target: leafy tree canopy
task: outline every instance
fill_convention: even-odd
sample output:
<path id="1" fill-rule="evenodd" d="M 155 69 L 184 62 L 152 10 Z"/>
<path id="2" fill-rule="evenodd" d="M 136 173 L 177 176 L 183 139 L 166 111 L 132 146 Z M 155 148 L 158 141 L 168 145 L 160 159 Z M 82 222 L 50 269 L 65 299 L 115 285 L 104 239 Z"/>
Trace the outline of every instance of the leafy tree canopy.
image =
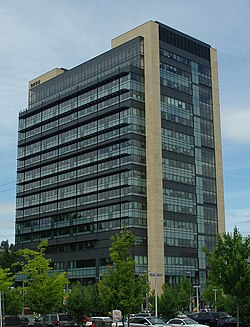
<path id="1" fill-rule="evenodd" d="M 235 227 L 232 234 L 228 233 L 218 236 L 215 249 L 211 252 L 206 249 L 204 249 L 210 263 L 211 269 L 210 267 L 209 277 L 215 284 L 222 288 L 224 293 L 229 296 L 235 298 L 237 310 L 237 316 L 239 319 L 239 307 L 245 303 L 245 299 L 249 296 L 250 292 L 250 237 L 248 236 L 244 238 Z"/>
<path id="2" fill-rule="evenodd" d="M 52 312 L 61 308 L 63 300 L 65 285 L 69 283 L 65 273 L 59 273 L 54 272 L 50 265 L 51 260 L 45 258 L 45 251 L 49 242 L 45 240 L 38 245 L 38 251 L 27 249 L 22 249 L 17 252 L 17 255 L 22 257 L 25 260 L 18 263 L 22 268 L 21 275 L 23 275 L 26 295 L 25 297 L 26 305 L 30 307 L 32 311 L 42 314 Z"/>
<path id="3" fill-rule="evenodd" d="M 88 316 L 102 315 L 103 313 L 100 304 L 98 288 L 96 284 L 92 285 L 83 286 L 79 284 L 74 284 L 68 298 L 67 310 L 72 317 L 78 322 L 82 322 L 84 316 L 90 317 Z"/>
<path id="4" fill-rule="evenodd" d="M 98 285 L 101 299 L 107 311 L 111 311 L 115 309 L 118 309 L 122 311 L 124 315 L 128 314 L 133 311 L 137 312 L 140 308 L 147 290 L 147 284 L 144 276 L 135 277 L 135 262 L 132 255 L 135 245 L 135 238 L 133 234 L 125 228 L 111 238 L 110 257 L 113 264 L 112 266 L 108 267 L 108 273 L 103 276 Z"/>
<path id="5" fill-rule="evenodd" d="M 10 269 L 6 269 L 0 268 L 0 290 L 6 292 L 13 284 L 13 277 L 10 271 Z"/>
<path id="6" fill-rule="evenodd" d="M 165 319 L 166 320 L 168 320 L 176 316 L 178 311 L 178 295 L 175 289 L 171 288 L 170 288 L 168 284 L 164 284 L 162 290 L 163 288 L 163 292 L 160 297 L 158 303 L 158 311 L 161 317 Z"/>
<path id="7" fill-rule="evenodd" d="M 4 269 L 7 268 L 9 268 L 14 275 L 14 271 L 12 268 L 13 263 L 15 262 L 15 248 L 13 244 L 9 245 L 9 241 L 7 240 L 1 242 L 0 261 L 0 267 Z"/>

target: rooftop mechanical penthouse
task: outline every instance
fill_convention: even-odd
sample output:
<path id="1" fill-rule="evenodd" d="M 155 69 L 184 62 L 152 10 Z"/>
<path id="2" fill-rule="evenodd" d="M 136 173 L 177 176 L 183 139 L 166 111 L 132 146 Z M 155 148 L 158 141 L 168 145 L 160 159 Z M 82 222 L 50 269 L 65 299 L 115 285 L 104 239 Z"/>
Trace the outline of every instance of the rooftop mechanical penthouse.
<path id="1" fill-rule="evenodd" d="M 153 272 L 159 274 L 158 283 L 159 293 L 163 283 L 176 284 L 184 277 L 189 277 L 194 284 L 205 285 L 207 265 L 202 249 L 204 245 L 210 250 L 214 247 L 217 233 L 225 232 L 219 100 L 216 50 L 209 45 L 184 34 L 158 22 L 150 21 L 112 40 L 112 49 L 70 70 L 57 68 L 29 82 L 29 94 L 28 109 L 19 113 L 17 181 L 16 248 L 35 248 L 42 239 L 49 239 L 47 254 L 52 260 L 55 269 L 68 272 L 71 280 L 78 280 L 82 283 L 95 282 L 106 270 L 109 259 L 110 236 L 125 226 L 135 234 L 137 245 L 134 252 L 137 274 L 148 272 L 152 288 L 155 287 Z"/>

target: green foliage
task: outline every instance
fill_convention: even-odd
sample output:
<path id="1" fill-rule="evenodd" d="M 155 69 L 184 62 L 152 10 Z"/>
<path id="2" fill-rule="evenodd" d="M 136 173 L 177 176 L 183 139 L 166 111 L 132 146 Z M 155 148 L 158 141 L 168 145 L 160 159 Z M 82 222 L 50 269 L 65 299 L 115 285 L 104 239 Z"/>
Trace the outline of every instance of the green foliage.
<path id="1" fill-rule="evenodd" d="M 0 252 L 0 267 L 4 269 L 8 268 L 14 275 L 14 272 L 12 268 L 12 266 L 15 261 L 15 248 L 13 244 L 9 245 L 9 241 L 7 240 L 1 242 L 1 248 L 4 250 Z"/>
<path id="2" fill-rule="evenodd" d="M 228 233 L 218 237 L 215 249 L 210 253 L 208 250 L 204 249 L 210 263 L 211 267 L 209 274 L 209 277 L 213 283 L 223 289 L 224 294 L 229 296 L 235 299 L 235 306 L 237 310 L 237 315 L 239 318 L 239 310 L 245 303 L 245 299 L 249 297 L 250 291 L 250 237 L 243 238 L 239 231 L 235 228 L 232 235 Z M 250 312 L 250 307 L 247 311 Z"/>
<path id="3" fill-rule="evenodd" d="M 0 268 L 0 291 L 4 291 L 4 306 L 5 314 L 11 314 L 16 315 L 21 313 L 22 309 L 22 297 L 19 290 L 13 288 L 14 282 L 14 277 L 10 269 L 8 268 L 4 269 Z"/>
<path id="4" fill-rule="evenodd" d="M 79 284 L 73 285 L 73 286 L 68 298 L 67 309 L 68 312 L 77 322 L 81 323 L 84 316 L 92 316 L 102 314 L 104 313 L 101 310 L 100 305 L 99 294 L 97 285 L 93 285 L 83 286 Z"/>
<path id="5" fill-rule="evenodd" d="M 31 310 L 41 314 L 45 314 L 61 308 L 64 294 L 64 289 L 68 281 L 65 273 L 60 273 L 60 274 L 53 272 L 50 266 L 50 259 L 45 259 L 45 252 L 48 242 L 43 240 L 38 247 L 38 252 L 30 249 L 23 249 L 18 251 L 18 255 L 24 258 L 24 261 L 18 263 L 22 266 L 22 270 L 20 273 L 25 277 L 24 285 L 25 283 L 25 304 L 31 308 Z"/>
<path id="6" fill-rule="evenodd" d="M 10 289 L 4 293 L 4 310 L 6 315 L 18 315 L 22 312 L 23 302 L 22 294 L 19 289 L 15 288 L 17 289 L 12 288 L 14 289 Z"/>
<path id="7" fill-rule="evenodd" d="M 226 308 L 226 304 L 227 298 L 223 292 L 222 288 L 220 288 L 216 285 L 214 284 L 208 283 L 202 293 L 202 296 L 206 301 L 208 303 L 214 308 L 216 307 L 218 311 L 227 311 Z M 213 290 L 213 289 L 217 289 L 216 296 L 216 303 L 215 300 L 215 294 Z"/>
<path id="8" fill-rule="evenodd" d="M 163 292 L 159 298 L 158 303 L 158 311 L 160 316 L 166 320 L 168 320 L 176 316 L 178 311 L 178 304 L 177 293 L 175 289 L 171 288 L 166 284 L 164 284 L 162 290 L 163 288 Z"/>
<path id="9" fill-rule="evenodd" d="M 189 311 L 190 300 L 191 294 L 192 296 L 193 289 L 192 285 L 189 279 L 188 278 L 184 278 L 179 286 L 179 288 L 177 296 L 177 302 L 179 311 Z"/>
<path id="10" fill-rule="evenodd" d="M 7 291 L 13 284 L 13 280 L 14 278 L 11 273 L 10 269 L 6 268 L 7 269 L 0 268 L 0 291 Z"/>
<path id="11" fill-rule="evenodd" d="M 98 285 L 101 300 L 106 311 L 111 311 L 114 309 L 118 309 L 122 311 L 123 315 L 128 315 L 131 311 L 135 312 L 139 311 L 147 290 L 147 284 L 144 276 L 139 276 L 136 280 L 135 275 L 135 262 L 132 256 L 132 253 L 135 246 L 135 239 L 133 234 L 125 228 L 116 235 L 111 238 L 110 257 L 113 263 L 113 266 L 108 267 L 108 273 L 103 276 Z"/>

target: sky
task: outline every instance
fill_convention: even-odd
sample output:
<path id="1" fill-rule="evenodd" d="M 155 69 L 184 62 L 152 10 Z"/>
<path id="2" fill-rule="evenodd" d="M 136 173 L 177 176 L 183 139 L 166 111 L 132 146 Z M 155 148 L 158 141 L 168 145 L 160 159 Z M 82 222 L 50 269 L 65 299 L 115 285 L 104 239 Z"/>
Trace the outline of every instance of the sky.
<path id="1" fill-rule="evenodd" d="M 231 233 L 235 225 L 243 236 L 250 235 L 250 39 L 250 28 L 249 24 L 250 0 L 125 0 L 8 0 L 0 0 L 0 241 L 8 239 L 10 243 L 14 243 L 16 162 L 17 144 L 17 131 L 18 113 L 27 108 L 27 87 L 29 81 L 56 67 L 70 69 L 110 49 L 113 38 L 149 20 L 158 21 L 180 31 L 199 39 L 217 49 L 218 55 L 222 137 L 226 231 Z"/>

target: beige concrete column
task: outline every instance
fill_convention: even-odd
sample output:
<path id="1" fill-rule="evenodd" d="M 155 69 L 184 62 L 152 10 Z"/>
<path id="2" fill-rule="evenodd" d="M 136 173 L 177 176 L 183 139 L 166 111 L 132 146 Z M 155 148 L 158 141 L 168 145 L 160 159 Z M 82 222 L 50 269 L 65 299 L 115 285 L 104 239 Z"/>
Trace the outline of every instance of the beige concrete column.
<path id="1" fill-rule="evenodd" d="M 165 282 L 164 263 L 164 253 L 163 208 L 162 162 L 161 124 L 160 97 L 160 76 L 159 53 L 159 32 L 157 23 L 150 21 L 112 40 L 112 48 L 118 46 L 136 37 L 141 36 L 144 38 L 144 60 L 145 82 L 145 104 L 146 126 L 146 158 L 147 180 L 147 218 L 148 240 L 148 268 L 151 273 L 156 273 L 162 275 L 157 277 L 157 283 L 154 276 L 149 276 L 149 281 L 152 289 L 155 289 L 155 284 L 157 284 L 157 293 L 161 294 L 162 290 L 162 286 Z"/>
<path id="2" fill-rule="evenodd" d="M 224 188 L 223 177 L 222 154 L 221 131 L 220 112 L 219 91 L 218 76 L 218 72 L 217 53 L 216 49 L 212 48 L 210 50 L 211 66 L 212 88 L 213 115 L 214 129 L 215 154 L 216 176 L 217 205 L 218 223 L 218 231 L 220 234 L 225 232 L 225 221 L 224 198 Z"/>

